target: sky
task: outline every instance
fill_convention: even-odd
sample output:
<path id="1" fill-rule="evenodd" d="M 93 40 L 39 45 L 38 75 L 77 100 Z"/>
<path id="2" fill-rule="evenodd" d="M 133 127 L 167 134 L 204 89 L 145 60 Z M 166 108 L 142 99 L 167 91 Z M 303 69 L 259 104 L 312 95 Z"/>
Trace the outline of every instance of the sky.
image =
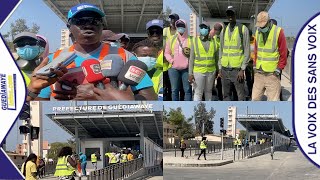
<path id="1" fill-rule="evenodd" d="M 60 47 L 60 35 L 61 29 L 65 29 L 66 27 L 65 23 L 41 0 L 23 0 L 22 2 L 16 10 L 0 30 L 0 33 L 4 34 L 10 30 L 10 24 L 17 19 L 22 18 L 26 19 L 29 26 L 32 26 L 32 23 L 38 24 L 40 26 L 40 30 L 39 34 L 43 35 L 49 39 L 50 45 L 50 52 L 52 52 Z M 312 16 L 319 11 L 320 7 L 320 1 L 312 0 L 276 0 L 269 12 L 271 16 L 275 18 L 280 26 L 282 20 L 282 26 L 285 30 L 285 34 L 288 36 L 295 36 L 299 31 L 303 24 Z M 189 23 L 189 15 L 192 11 L 190 9 L 183 0 L 163 0 L 164 7 L 168 6 L 176 13 L 180 15 L 180 17 L 188 21 Z"/>
<path id="2" fill-rule="evenodd" d="M 43 128 L 42 126 L 43 132 L 43 141 L 48 140 L 49 144 L 55 142 L 67 142 L 67 138 L 68 139 L 72 138 L 72 136 L 61 128 L 59 126 L 46 116 L 46 114 L 49 114 L 54 113 L 53 108 L 54 107 L 63 107 L 63 106 L 67 107 L 72 106 L 71 101 L 42 101 L 42 110 Z M 22 139 L 24 136 L 19 134 L 19 126 L 23 124 L 21 120 L 17 120 L 17 122 L 13 127 L 8 135 L 6 140 L 7 144 L 7 150 L 11 151 L 15 151 L 16 145 L 22 143 Z M 136 104 L 139 103 L 134 101 L 128 102 L 124 101 L 120 102 L 115 101 L 111 102 L 101 101 L 82 101 L 77 103 L 77 105 L 86 105 L 87 102 L 89 106 L 90 105 L 98 105 L 119 104 Z M 153 110 L 156 111 L 162 111 L 163 107 L 162 102 L 150 102 L 148 103 L 153 104 Z"/>
<path id="3" fill-rule="evenodd" d="M 308 19 L 312 17 L 315 14 L 320 11 L 320 0 L 275 0 L 275 2 L 269 11 L 271 18 L 275 18 L 278 22 L 279 26 L 284 28 L 286 36 L 296 36 L 300 29 Z M 180 17 L 180 18 L 185 19 L 189 24 L 189 16 L 192 11 L 191 10 L 184 0 L 163 0 L 164 6 L 165 7 L 169 6 L 172 10 L 173 13 L 177 13 Z M 229 1 L 232 2 L 232 0 Z M 282 25 L 281 23 L 282 20 Z"/>
<path id="4" fill-rule="evenodd" d="M 224 125 L 227 129 L 227 115 L 229 106 L 237 106 L 237 115 L 243 115 L 247 114 L 247 106 L 249 113 L 261 114 L 271 114 L 275 111 L 279 116 L 282 120 L 285 127 L 292 133 L 292 102 L 284 102 L 286 101 L 278 102 L 262 102 L 264 101 L 258 102 L 238 102 L 234 101 L 232 102 L 213 101 L 209 102 L 205 102 L 208 112 L 212 106 L 216 113 L 214 119 L 214 133 L 220 133 L 220 117 L 224 117 L 225 121 Z M 164 109 L 168 111 L 172 108 L 175 109 L 181 106 L 184 116 L 188 118 L 194 115 L 194 108 L 199 102 L 182 102 L 184 103 L 178 102 L 164 102 Z M 238 122 L 237 124 L 237 128 L 244 129 Z M 194 118 L 192 122 L 194 123 Z"/>

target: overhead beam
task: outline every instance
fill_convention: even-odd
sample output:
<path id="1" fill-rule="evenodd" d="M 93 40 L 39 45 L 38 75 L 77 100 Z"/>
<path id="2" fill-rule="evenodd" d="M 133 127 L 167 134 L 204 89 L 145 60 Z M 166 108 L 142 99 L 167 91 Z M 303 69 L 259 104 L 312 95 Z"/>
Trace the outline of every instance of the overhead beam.
<path id="1" fill-rule="evenodd" d="M 137 33 L 142 19 L 142 15 L 143 15 L 146 3 L 146 0 L 143 0 L 142 10 L 141 11 L 139 19 L 137 24 L 136 31 Z"/>
<path id="2" fill-rule="evenodd" d="M 238 17 L 241 17 L 241 14 L 243 1 L 241 0 L 239 12 Z"/>
<path id="3" fill-rule="evenodd" d="M 216 0 L 215 1 L 215 2 L 219 12 L 220 15 L 221 13 L 218 1 Z"/>
<path id="4" fill-rule="evenodd" d="M 163 8 L 157 18 L 157 19 L 161 19 L 159 18 L 161 17 L 163 13 Z"/>
<path id="5" fill-rule="evenodd" d="M 91 120 L 92 119 L 88 117 L 88 120 L 92 123 L 94 127 L 98 129 L 102 134 L 103 135 L 106 137 L 108 137 L 95 123 Z"/>
<path id="6" fill-rule="evenodd" d="M 124 9 L 123 0 L 121 0 L 121 31 L 124 32 Z"/>
<path id="7" fill-rule="evenodd" d="M 205 0 L 200 0 L 202 1 L 204 5 L 207 9 L 209 12 L 211 16 L 212 14 L 212 13 Z"/>
<path id="8" fill-rule="evenodd" d="M 143 15 L 139 14 L 125 14 L 122 16 L 126 17 L 139 16 L 148 16 L 146 17 L 153 16 L 159 16 L 159 14 L 141 14 Z M 119 15 L 117 14 L 106 14 L 106 17 L 109 17 L 107 18 L 112 17 L 119 17 Z"/>
<path id="9" fill-rule="evenodd" d="M 184 0 L 185 2 L 194 13 L 198 15 L 198 13 L 189 1 L 190 0 Z"/>
<path id="10" fill-rule="evenodd" d="M 59 18 L 66 23 L 67 23 L 67 19 L 65 15 L 64 17 L 64 15 L 57 7 L 54 2 L 51 1 L 53 0 L 45 0 L 44 2 L 49 6 L 53 8 L 55 13 L 59 16 L 57 17 L 61 17 Z"/>
<path id="11" fill-rule="evenodd" d="M 113 132 L 115 134 L 119 134 L 117 133 L 116 132 L 111 125 L 106 119 L 107 118 L 103 118 L 104 120 Z"/>
<path id="12" fill-rule="evenodd" d="M 118 117 L 118 118 L 126 131 L 129 136 L 130 134 L 127 128 L 123 122 L 121 118 L 122 117 Z"/>
<path id="13" fill-rule="evenodd" d="M 156 127 L 158 135 L 160 139 L 163 139 L 163 136 L 161 136 L 157 122 L 155 115 L 154 118 L 153 116 Z"/>
<path id="14" fill-rule="evenodd" d="M 134 119 L 136 124 L 138 128 L 139 130 L 140 128 L 139 123 L 138 122 L 135 116 L 134 115 Z"/>

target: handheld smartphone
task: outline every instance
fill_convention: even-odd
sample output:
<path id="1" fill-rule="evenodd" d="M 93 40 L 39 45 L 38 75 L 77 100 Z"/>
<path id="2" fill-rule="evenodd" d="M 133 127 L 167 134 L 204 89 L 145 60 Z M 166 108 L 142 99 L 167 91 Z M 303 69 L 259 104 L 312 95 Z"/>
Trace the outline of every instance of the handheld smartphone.
<path id="1" fill-rule="evenodd" d="M 50 77 L 54 77 L 56 75 L 50 71 L 51 68 L 56 69 L 58 68 L 58 64 L 60 63 L 65 66 L 66 66 L 72 63 L 76 57 L 76 56 L 75 52 L 61 52 L 59 56 L 51 62 L 46 65 L 40 69 L 35 73 L 38 75 L 45 75 Z"/>

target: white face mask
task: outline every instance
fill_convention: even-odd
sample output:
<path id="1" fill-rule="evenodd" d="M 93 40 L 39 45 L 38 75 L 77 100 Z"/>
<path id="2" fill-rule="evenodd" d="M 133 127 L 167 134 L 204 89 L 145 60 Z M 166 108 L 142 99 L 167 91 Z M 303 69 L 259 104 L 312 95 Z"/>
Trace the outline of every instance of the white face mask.
<path id="1" fill-rule="evenodd" d="M 148 69 L 148 71 L 149 71 L 155 67 L 156 63 L 156 58 L 148 56 L 144 57 L 137 57 L 137 59 L 143 62 L 147 65 Z"/>

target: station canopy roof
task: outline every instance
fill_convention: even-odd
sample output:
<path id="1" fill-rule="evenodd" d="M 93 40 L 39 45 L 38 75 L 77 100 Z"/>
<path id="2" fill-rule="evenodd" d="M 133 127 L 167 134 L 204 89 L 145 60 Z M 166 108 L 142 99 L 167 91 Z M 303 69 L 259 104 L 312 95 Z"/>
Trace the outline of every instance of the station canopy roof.
<path id="1" fill-rule="evenodd" d="M 139 136 L 140 130 L 140 122 L 144 123 L 143 124 L 144 130 L 144 136 L 149 138 L 157 142 L 163 138 L 163 130 L 162 115 L 162 111 L 155 111 L 151 112 L 145 111 L 118 111 L 114 112 L 110 111 L 104 111 L 99 112 L 91 112 L 63 113 L 45 114 L 47 116 L 63 129 L 73 136 L 75 136 L 75 127 L 78 126 L 78 133 L 79 137 L 94 138 L 100 138 L 123 137 L 135 137 Z"/>
<path id="2" fill-rule="evenodd" d="M 200 0 L 201 1 L 202 17 L 207 18 L 226 18 L 226 14 L 225 12 L 228 6 L 232 6 L 234 7 L 236 11 L 236 15 L 237 19 L 250 19 L 251 16 L 255 14 L 255 5 L 257 1 L 258 0 Z M 259 0 L 258 3 L 258 12 L 263 11 L 268 11 L 275 1 L 276 0 Z M 199 0 L 189 0 L 185 0 L 186 3 L 197 16 L 199 16 Z"/>
<path id="3" fill-rule="evenodd" d="M 259 131 L 267 133 L 271 133 L 273 128 L 273 130 L 286 136 L 291 136 L 291 134 L 289 130 L 283 125 L 282 119 L 277 116 L 273 115 L 249 114 L 251 115 L 238 116 L 237 119 L 237 121 L 249 131 Z"/>
<path id="4" fill-rule="evenodd" d="M 163 8 L 163 0 L 88 0 L 84 1 L 80 0 L 43 0 L 51 10 L 65 22 L 67 22 L 67 15 L 70 8 L 80 3 L 84 2 L 93 4 L 100 8 L 106 14 L 105 21 L 107 25 L 105 28 L 111 30 L 116 33 L 124 32 L 129 34 L 132 33 L 146 33 L 146 23 L 153 19 L 157 19 L 162 18 Z"/>

